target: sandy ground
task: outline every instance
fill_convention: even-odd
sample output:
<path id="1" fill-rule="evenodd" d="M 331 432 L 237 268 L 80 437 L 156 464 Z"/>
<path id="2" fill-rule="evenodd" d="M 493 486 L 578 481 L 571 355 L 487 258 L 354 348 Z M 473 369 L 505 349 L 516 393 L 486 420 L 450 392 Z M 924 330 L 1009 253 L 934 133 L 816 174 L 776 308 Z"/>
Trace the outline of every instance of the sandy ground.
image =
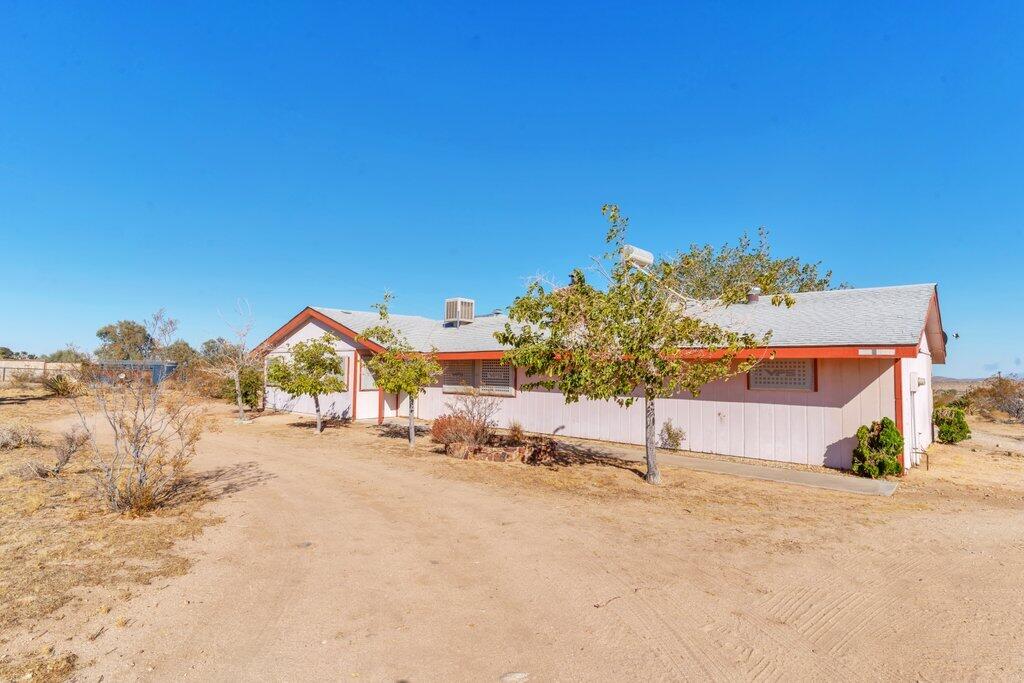
<path id="1" fill-rule="evenodd" d="M 533 680 L 592 680 L 1013 679 L 1024 677 L 1024 588 L 1024 458 L 961 447 L 936 446 L 929 471 L 914 470 L 891 499 L 869 498 L 664 467 L 666 486 L 652 490 L 626 466 L 590 465 L 552 470 L 521 465 L 455 461 L 433 453 L 427 443 L 411 455 L 400 442 L 364 425 L 336 429 L 318 437 L 293 417 L 277 415 L 243 426 L 224 421 L 223 431 L 205 436 L 196 468 L 221 470 L 231 491 L 210 507 L 227 520 L 181 548 L 197 561 L 188 575 L 158 581 L 104 615 L 91 612 L 86 603 L 35 626 L 23 641 L 54 642 L 79 654 L 80 680 L 493 680 L 520 671 Z"/>

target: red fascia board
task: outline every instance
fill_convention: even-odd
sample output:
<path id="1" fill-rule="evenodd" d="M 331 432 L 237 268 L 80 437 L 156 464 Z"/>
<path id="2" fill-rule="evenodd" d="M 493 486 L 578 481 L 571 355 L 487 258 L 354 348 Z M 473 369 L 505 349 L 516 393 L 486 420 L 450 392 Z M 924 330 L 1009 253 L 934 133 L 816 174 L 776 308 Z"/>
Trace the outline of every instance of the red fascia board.
<path id="1" fill-rule="evenodd" d="M 466 351 L 462 352 L 437 352 L 435 355 L 438 360 L 494 360 L 501 359 L 504 355 L 505 351 Z"/>
<path id="2" fill-rule="evenodd" d="M 908 358 L 917 356 L 917 347 L 912 345 L 897 345 L 889 346 L 860 345 L 856 346 L 767 347 L 737 351 L 735 357 L 741 359 L 759 358 L 764 359 L 776 358 L 781 359 L 807 359 L 811 358 L 838 359 L 848 358 L 853 359 Z M 714 360 L 725 356 L 726 352 L 722 350 L 711 352 L 700 350 L 685 350 L 680 353 L 685 357 Z M 863 354 L 865 350 L 891 351 L 891 354 Z"/>
<path id="3" fill-rule="evenodd" d="M 359 334 L 330 317 L 308 306 L 301 311 L 287 323 L 272 334 L 258 346 L 257 350 L 267 351 L 280 343 L 304 324 L 312 320 L 318 321 L 330 329 L 359 342 L 368 349 L 377 352 L 384 351 L 383 347 L 369 340 L 359 338 Z"/>
<path id="4" fill-rule="evenodd" d="M 857 346 L 819 346 L 797 347 L 767 347 L 738 351 L 736 357 L 741 359 L 754 358 L 804 359 L 813 358 L 847 358 L 864 359 L 911 358 L 917 356 L 917 347 L 913 345 L 861 345 Z M 457 360 L 502 359 L 504 351 L 467 351 L 465 352 L 438 352 L 435 356 L 440 360 Z M 703 350 L 681 350 L 681 355 L 699 360 L 706 359 L 712 360 L 726 356 L 726 351 L 707 352 Z M 892 354 L 864 355 L 863 350 L 874 350 L 891 351 Z"/>

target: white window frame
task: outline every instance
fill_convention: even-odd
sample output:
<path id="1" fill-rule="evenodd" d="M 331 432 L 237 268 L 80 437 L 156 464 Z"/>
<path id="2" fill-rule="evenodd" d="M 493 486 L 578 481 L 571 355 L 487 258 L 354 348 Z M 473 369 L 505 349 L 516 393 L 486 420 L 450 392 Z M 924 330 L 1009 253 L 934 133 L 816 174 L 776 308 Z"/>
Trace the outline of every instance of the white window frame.
<path id="1" fill-rule="evenodd" d="M 374 376 L 370 368 L 366 363 L 366 359 L 361 357 L 359 365 L 360 370 L 359 381 L 359 391 L 377 391 L 378 387 Z M 366 382 L 368 377 L 370 380 L 369 387 Z"/>
<path id="2" fill-rule="evenodd" d="M 476 361 L 470 360 L 453 360 L 441 362 L 443 370 L 441 380 L 443 393 L 469 393 L 477 387 L 477 382 Z M 457 384 L 449 384 L 449 369 L 456 365 L 462 366 L 464 370 L 468 368 L 469 379 L 468 383 L 464 382 Z"/>
<path id="3" fill-rule="evenodd" d="M 479 362 L 479 369 L 478 373 L 480 393 L 489 395 L 510 397 L 515 396 L 516 388 L 515 368 L 511 366 L 502 364 L 500 360 L 483 360 Z M 498 372 L 507 374 L 507 384 L 485 384 L 485 373 L 500 373 Z"/>
<path id="4" fill-rule="evenodd" d="M 813 359 L 770 359 L 762 361 L 747 373 L 748 389 L 754 391 L 778 391 L 815 392 L 817 388 L 817 361 Z M 778 377 L 778 373 L 798 371 L 804 373 L 801 384 L 783 384 Z M 771 373 L 775 374 L 774 380 Z"/>

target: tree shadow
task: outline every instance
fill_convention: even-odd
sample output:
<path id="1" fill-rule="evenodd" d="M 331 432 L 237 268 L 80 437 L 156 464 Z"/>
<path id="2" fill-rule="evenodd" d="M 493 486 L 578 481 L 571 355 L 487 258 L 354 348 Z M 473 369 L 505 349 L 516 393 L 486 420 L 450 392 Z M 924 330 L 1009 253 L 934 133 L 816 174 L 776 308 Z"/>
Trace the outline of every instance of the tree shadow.
<path id="1" fill-rule="evenodd" d="M 590 465 L 615 468 L 630 472 L 641 478 L 645 478 L 645 472 L 639 467 L 637 462 L 618 457 L 593 447 L 569 443 L 552 439 L 545 442 L 535 442 L 531 440 L 530 444 L 537 450 L 534 456 L 523 460 L 528 465 L 547 467 L 554 469 Z"/>
<path id="2" fill-rule="evenodd" d="M 350 426 L 352 421 L 350 418 L 344 417 L 340 418 L 336 417 L 324 417 L 321 422 L 324 430 L 338 428 L 346 428 Z M 316 421 L 314 417 L 310 419 L 302 419 L 288 423 L 289 427 L 297 429 L 316 431 Z"/>
<path id="3" fill-rule="evenodd" d="M 380 438 L 387 438 L 408 440 L 408 424 L 390 423 L 384 423 L 371 428 Z M 422 425 L 414 425 L 416 437 L 423 437 L 429 435 L 430 431 L 429 427 Z"/>
<path id="4" fill-rule="evenodd" d="M 168 506 L 174 506 L 197 502 L 208 502 L 218 500 L 255 486 L 277 477 L 263 469 L 255 460 L 198 472 L 191 472 L 180 480 L 166 501 Z"/>

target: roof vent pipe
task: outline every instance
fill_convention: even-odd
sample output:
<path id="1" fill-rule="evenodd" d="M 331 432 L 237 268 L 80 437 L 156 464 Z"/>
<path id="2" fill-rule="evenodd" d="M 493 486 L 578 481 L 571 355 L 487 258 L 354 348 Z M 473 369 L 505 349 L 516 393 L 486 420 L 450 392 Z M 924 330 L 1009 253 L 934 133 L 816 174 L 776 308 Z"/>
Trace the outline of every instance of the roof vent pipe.
<path id="1" fill-rule="evenodd" d="M 762 292 L 762 288 L 756 286 L 749 289 L 747 296 L 747 303 L 754 303 L 758 301 Z"/>

